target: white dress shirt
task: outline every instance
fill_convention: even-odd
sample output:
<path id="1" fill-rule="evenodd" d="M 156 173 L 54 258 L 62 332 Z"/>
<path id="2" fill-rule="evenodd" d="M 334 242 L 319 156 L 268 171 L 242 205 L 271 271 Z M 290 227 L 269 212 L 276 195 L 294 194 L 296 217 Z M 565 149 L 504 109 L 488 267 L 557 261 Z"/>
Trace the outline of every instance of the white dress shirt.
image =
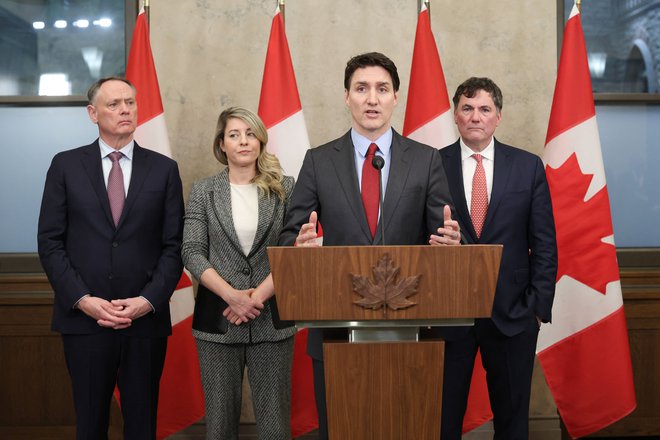
<path id="1" fill-rule="evenodd" d="M 231 189 L 231 207 L 234 226 L 243 253 L 247 256 L 252 248 L 258 224 L 258 191 L 257 187 L 254 183 L 243 185 L 230 183 Z"/>
<path id="2" fill-rule="evenodd" d="M 102 159 L 102 165 L 104 180 L 107 189 L 109 174 L 112 167 L 112 160 L 107 156 L 112 152 L 117 151 L 121 152 L 122 156 L 119 163 L 123 175 L 125 196 L 127 196 L 132 170 L 132 159 L 134 147 L 134 142 L 133 140 L 119 150 L 117 150 L 107 145 L 100 137 L 99 140 L 100 152 Z"/>
<path id="3" fill-rule="evenodd" d="M 485 172 L 488 197 L 489 203 L 491 198 L 494 170 L 494 139 L 493 137 L 486 148 L 480 152 L 475 152 L 467 146 L 461 137 L 460 141 L 463 181 L 465 194 L 468 210 L 471 211 L 472 183 L 477 164 L 476 160 L 471 156 L 474 154 L 480 154 L 482 157 L 482 162 Z"/>

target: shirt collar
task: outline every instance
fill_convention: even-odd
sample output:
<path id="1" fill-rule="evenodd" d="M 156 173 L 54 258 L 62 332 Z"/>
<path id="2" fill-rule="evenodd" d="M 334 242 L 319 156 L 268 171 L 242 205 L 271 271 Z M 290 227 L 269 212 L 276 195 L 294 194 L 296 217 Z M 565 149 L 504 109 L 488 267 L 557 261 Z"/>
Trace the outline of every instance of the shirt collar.
<path id="1" fill-rule="evenodd" d="M 377 144 L 381 154 L 387 158 L 393 139 L 392 129 L 387 130 L 383 135 L 374 141 L 372 141 L 360 134 L 355 130 L 351 128 L 351 137 L 354 147 L 362 157 L 365 157 L 369 146 L 372 142 Z"/>
<path id="2" fill-rule="evenodd" d="M 121 152 L 127 159 L 132 160 L 132 156 L 134 149 L 134 140 L 132 140 L 126 145 L 120 149 L 116 150 L 108 145 L 99 137 L 99 142 L 101 157 L 104 158 L 108 156 L 111 152 L 117 151 Z"/>
<path id="3" fill-rule="evenodd" d="M 463 161 L 474 154 L 480 154 L 484 158 L 491 161 L 494 161 L 494 137 L 492 137 L 490 142 L 485 149 L 478 153 L 469 148 L 464 142 L 462 138 L 460 138 L 461 156 L 462 161 Z"/>

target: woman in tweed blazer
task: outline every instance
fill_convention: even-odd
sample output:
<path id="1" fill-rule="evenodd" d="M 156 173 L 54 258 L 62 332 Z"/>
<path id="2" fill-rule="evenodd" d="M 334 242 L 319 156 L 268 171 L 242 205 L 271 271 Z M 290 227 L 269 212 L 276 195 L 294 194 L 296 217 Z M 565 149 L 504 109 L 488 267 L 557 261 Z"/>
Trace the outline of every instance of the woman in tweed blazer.
<path id="1" fill-rule="evenodd" d="M 287 204 L 294 185 L 294 178 L 283 175 L 278 159 L 266 151 L 267 131 L 258 116 L 243 108 L 233 107 L 222 112 L 218 121 L 213 147 L 215 158 L 227 166 L 220 174 L 194 182 L 186 210 L 182 256 L 184 264 L 200 282 L 194 311 L 193 334 L 196 338 L 206 405 L 207 439 L 237 439 L 241 407 L 243 370 L 247 367 L 259 439 L 285 440 L 290 438 L 290 378 L 295 328 L 278 320 L 266 247 L 277 243 Z"/>

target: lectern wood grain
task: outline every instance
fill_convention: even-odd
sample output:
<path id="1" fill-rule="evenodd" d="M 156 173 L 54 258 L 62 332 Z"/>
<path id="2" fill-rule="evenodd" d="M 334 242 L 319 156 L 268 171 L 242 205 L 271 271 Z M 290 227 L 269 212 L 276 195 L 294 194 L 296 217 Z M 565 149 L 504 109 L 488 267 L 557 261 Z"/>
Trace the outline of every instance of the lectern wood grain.
<path id="1" fill-rule="evenodd" d="M 437 341 L 414 343 L 393 342 L 389 343 L 324 343 L 325 374 L 329 428 L 330 439 L 353 440 L 376 439 L 383 440 L 394 439 L 438 440 L 438 433 L 440 428 L 444 343 Z"/>
<path id="2" fill-rule="evenodd" d="M 490 317 L 502 249 L 499 245 L 473 245 L 469 246 L 364 246 L 301 248 L 281 247 L 268 249 L 280 316 L 284 319 L 307 321 L 363 321 L 388 319 L 405 320 Z M 409 297 L 417 306 L 395 311 L 384 308 L 377 310 L 365 309 L 354 304 L 360 297 L 352 289 L 351 274 L 373 277 L 372 271 L 383 254 L 388 254 L 400 269 L 399 278 L 422 275 L 416 293 Z"/>

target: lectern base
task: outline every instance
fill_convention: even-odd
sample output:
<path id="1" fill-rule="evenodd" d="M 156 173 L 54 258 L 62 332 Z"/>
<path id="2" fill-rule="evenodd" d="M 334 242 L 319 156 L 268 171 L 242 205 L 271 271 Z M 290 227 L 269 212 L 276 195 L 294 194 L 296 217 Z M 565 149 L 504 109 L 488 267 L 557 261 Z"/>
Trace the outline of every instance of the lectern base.
<path id="1" fill-rule="evenodd" d="M 329 436 L 331 440 L 399 439 L 438 440 L 440 431 L 443 369 L 444 361 L 444 341 L 425 341 L 421 342 L 324 343 L 324 357 Z"/>

